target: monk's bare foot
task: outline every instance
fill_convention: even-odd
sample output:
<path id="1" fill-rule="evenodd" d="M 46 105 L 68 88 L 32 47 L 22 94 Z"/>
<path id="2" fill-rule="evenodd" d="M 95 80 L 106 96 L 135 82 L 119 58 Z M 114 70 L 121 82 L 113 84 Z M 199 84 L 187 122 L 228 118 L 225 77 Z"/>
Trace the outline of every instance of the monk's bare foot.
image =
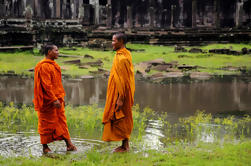
<path id="1" fill-rule="evenodd" d="M 118 147 L 113 150 L 113 152 L 117 152 L 121 150 L 123 147 L 121 146 Z"/>
<path id="2" fill-rule="evenodd" d="M 64 139 L 67 147 L 67 151 L 77 151 L 77 150 L 76 146 L 72 143 L 70 139 Z"/>
<path id="3" fill-rule="evenodd" d="M 77 151 L 77 148 L 72 144 L 68 146 L 67 147 L 67 151 Z"/>
<path id="4" fill-rule="evenodd" d="M 44 149 L 43 147 L 43 153 L 45 154 L 47 154 L 52 151 L 51 150 L 49 147 L 45 147 Z"/>
<path id="5" fill-rule="evenodd" d="M 129 148 L 126 148 L 122 146 L 120 146 L 116 148 L 112 151 L 115 153 L 128 152 L 129 150 Z"/>

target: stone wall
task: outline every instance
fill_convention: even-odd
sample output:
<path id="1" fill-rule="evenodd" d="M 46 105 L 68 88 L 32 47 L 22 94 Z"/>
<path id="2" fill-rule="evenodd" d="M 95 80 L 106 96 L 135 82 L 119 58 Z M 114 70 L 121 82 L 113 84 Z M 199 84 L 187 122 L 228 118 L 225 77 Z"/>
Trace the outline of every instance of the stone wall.
<path id="1" fill-rule="evenodd" d="M 171 0 L 173 1 L 165 0 L 0 0 L 0 18 L 25 18 L 30 17 L 34 19 L 80 19 L 83 25 L 99 25 L 118 28 L 125 27 L 123 28 L 144 27 L 169 28 L 190 27 L 231 27 L 250 26 L 251 14 L 251 0 Z"/>
<path id="2" fill-rule="evenodd" d="M 118 31 L 124 31 L 129 36 L 129 40 L 136 43 L 162 44 L 166 45 L 173 44 L 200 44 L 204 42 L 251 42 L 251 0 L 153 0 L 0 0 L 0 46 L 11 45 L 13 44 L 18 45 L 42 44 L 50 42 L 60 45 L 80 45 L 96 38 L 100 38 L 110 40 L 112 33 Z"/>

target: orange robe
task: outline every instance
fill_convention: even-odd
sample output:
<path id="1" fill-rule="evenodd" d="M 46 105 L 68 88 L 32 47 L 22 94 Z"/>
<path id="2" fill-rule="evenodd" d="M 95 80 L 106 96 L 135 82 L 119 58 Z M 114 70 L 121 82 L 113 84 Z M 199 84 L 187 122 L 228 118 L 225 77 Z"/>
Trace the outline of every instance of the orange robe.
<path id="1" fill-rule="evenodd" d="M 106 100 L 106 103 L 103 115 L 103 120 L 104 128 L 102 140 L 106 141 L 120 141 L 125 139 L 129 139 L 133 128 L 132 108 L 134 101 L 135 82 L 134 77 L 134 73 L 131 54 L 126 48 L 118 49 L 113 61 L 113 65 L 111 70 L 109 79 L 108 84 Z M 116 103 L 118 96 L 122 96 L 124 100 L 122 108 L 119 111 L 116 107 Z"/>
<path id="2" fill-rule="evenodd" d="M 64 107 L 64 99 L 65 93 L 63 88 L 61 74 L 61 70 L 59 66 L 55 61 L 48 59 L 44 59 L 38 63 L 35 68 L 34 81 L 34 98 L 33 102 L 38 115 L 38 130 L 40 137 L 41 144 L 47 144 L 56 140 L 70 139 L 70 137 L 67 125 Z M 61 101 L 61 108 L 57 108 L 53 106 L 53 102 L 57 100 Z"/>

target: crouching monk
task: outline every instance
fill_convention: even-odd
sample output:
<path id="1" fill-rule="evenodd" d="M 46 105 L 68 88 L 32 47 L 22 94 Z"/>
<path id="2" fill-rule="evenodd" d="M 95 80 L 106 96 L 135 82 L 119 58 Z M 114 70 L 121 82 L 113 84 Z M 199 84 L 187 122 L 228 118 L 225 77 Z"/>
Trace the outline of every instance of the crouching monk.
<path id="1" fill-rule="evenodd" d="M 122 146 L 117 147 L 113 152 L 125 152 L 129 150 L 129 140 L 133 127 L 132 108 L 134 100 L 135 82 L 134 77 L 134 73 L 131 54 L 125 47 L 126 41 L 126 36 L 121 33 L 113 35 L 112 42 L 113 50 L 115 50 L 116 54 L 113 61 L 113 65 L 110 73 L 107 90 L 106 103 L 103 115 L 103 120 L 104 128 L 102 140 L 107 141 L 122 141 Z"/>
<path id="2" fill-rule="evenodd" d="M 78 149 L 72 144 L 69 133 L 67 125 L 64 107 L 64 98 L 65 94 L 64 89 L 62 84 L 61 71 L 60 67 L 54 60 L 58 58 L 59 52 L 57 46 L 53 45 L 47 45 L 45 48 L 45 58 L 37 64 L 35 68 L 34 79 L 34 100 L 33 100 L 35 108 L 37 112 L 38 118 L 38 131 L 40 135 L 40 140 L 43 147 L 43 151 L 45 154 L 51 151 L 47 144 L 54 141 L 59 140 L 64 140 L 67 147 L 67 151 L 74 151 Z"/>

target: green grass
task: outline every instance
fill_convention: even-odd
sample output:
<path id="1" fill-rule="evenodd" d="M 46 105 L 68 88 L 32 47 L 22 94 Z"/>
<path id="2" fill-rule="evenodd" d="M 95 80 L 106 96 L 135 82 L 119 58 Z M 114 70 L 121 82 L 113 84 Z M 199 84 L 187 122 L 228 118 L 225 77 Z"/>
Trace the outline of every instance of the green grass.
<path id="1" fill-rule="evenodd" d="M 109 152 L 104 152 L 100 153 L 99 151 L 95 150 L 90 151 L 85 154 L 65 155 L 60 155 L 52 157 L 32 157 L 27 158 L 23 157 L 16 157 L 6 158 L 0 157 L 0 165 L 11 166 L 18 166 L 16 165 L 25 166 L 45 166 L 49 165 L 62 166 L 100 166 L 98 165 L 107 166 L 114 166 L 118 165 L 123 166 L 151 166 L 155 165 L 162 166 L 178 166 L 182 165 L 193 166 L 220 166 L 224 165 L 233 166 L 239 165 L 240 166 L 246 166 L 250 165 L 251 160 L 250 156 L 251 152 L 251 141 L 246 141 L 241 143 L 235 144 L 226 144 L 223 146 L 212 145 L 206 144 L 201 144 L 197 146 L 189 146 L 185 147 L 181 145 L 177 145 L 166 149 L 161 152 L 157 151 L 146 151 L 137 153 L 135 152 L 131 152 L 123 154 L 112 154 Z"/>
<path id="2" fill-rule="evenodd" d="M 228 43 L 230 44 L 212 44 L 205 46 L 201 47 L 201 49 L 209 50 L 210 49 L 223 49 L 221 48 L 236 50 L 236 51 L 240 51 L 241 49 L 245 47 L 249 49 L 251 49 L 251 44 L 234 44 Z"/>
<path id="3" fill-rule="evenodd" d="M 145 49 L 145 52 L 132 52 L 133 56 L 133 60 L 134 64 L 139 63 L 143 61 L 146 61 L 155 59 L 162 58 L 167 62 L 176 61 L 180 64 L 184 64 L 204 67 L 207 69 L 198 69 L 199 71 L 222 75 L 227 74 L 237 74 L 239 73 L 220 70 L 219 69 L 225 66 L 228 66 L 241 67 L 245 66 L 250 69 L 251 67 L 251 55 L 236 56 L 232 55 L 226 55 L 207 53 L 200 53 L 178 52 L 174 52 L 174 47 L 168 46 L 159 46 L 139 45 L 128 45 L 129 48 L 138 49 Z M 232 46 L 234 50 L 240 50 L 244 47 L 251 49 L 251 45 L 245 44 L 214 44 L 210 45 L 201 47 L 197 47 L 207 51 L 213 48 L 224 48 Z M 185 55 L 183 58 L 179 58 L 180 55 Z M 187 47 L 185 48 L 189 50 L 192 47 Z"/>
<path id="4" fill-rule="evenodd" d="M 240 71 L 225 71 L 220 69 L 225 66 L 242 67 L 247 67 L 247 69 L 251 69 L 251 55 L 233 56 L 235 55 L 224 55 L 208 53 L 194 53 L 184 52 L 176 53 L 173 46 L 160 46 L 137 44 L 128 44 L 127 47 L 133 49 L 143 49 L 146 51 L 140 52 L 132 52 L 133 64 L 136 65 L 141 62 L 155 59 L 162 58 L 167 62 L 176 61 L 180 64 L 194 65 L 203 67 L 205 68 L 197 70 L 201 72 L 206 72 L 218 75 L 231 74 L 240 74 Z M 102 67 L 107 70 L 111 70 L 112 62 L 115 52 L 111 51 L 101 51 L 93 50 L 86 48 L 79 48 L 79 47 L 75 50 L 70 50 L 67 48 L 60 48 L 60 53 L 68 55 L 75 55 L 80 56 L 79 58 L 73 57 L 60 57 L 57 61 L 64 70 L 62 72 L 73 77 L 77 77 L 83 75 L 91 75 L 88 71 L 96 71 L 98 67 L 92 67 L 88 69 L 81 69 L 76 65 L 63 64 L 64 61 L 76 59 L 80 59 L 82 63 L 96 60 L 101 59 L 104 63 Z M 37 63 L 44 57 L 42 56 L 38 56 L 38 50 L 34 48 L 34 53 L 27 52 L 5 53 L 0 53 L 0 65 L 1 67 L 0 72 L 6 72 L 12 70 L 19 74 L 33 75 L 33 73 L 26 71 L 29 69 L 34 68 Z M 228 48 L 232 47 L 233 50 L 240 50 L 244 47 L 251 49 L 251 44 L 210 44 L 212 45 L 197 47 L 207 51 L 213 48 Z M 92 56 L 96 59 L 92 60 L 82 57 L 87 54 Z M 192 47 L 186 47 L 186 49 L 190 49 Z"/>

